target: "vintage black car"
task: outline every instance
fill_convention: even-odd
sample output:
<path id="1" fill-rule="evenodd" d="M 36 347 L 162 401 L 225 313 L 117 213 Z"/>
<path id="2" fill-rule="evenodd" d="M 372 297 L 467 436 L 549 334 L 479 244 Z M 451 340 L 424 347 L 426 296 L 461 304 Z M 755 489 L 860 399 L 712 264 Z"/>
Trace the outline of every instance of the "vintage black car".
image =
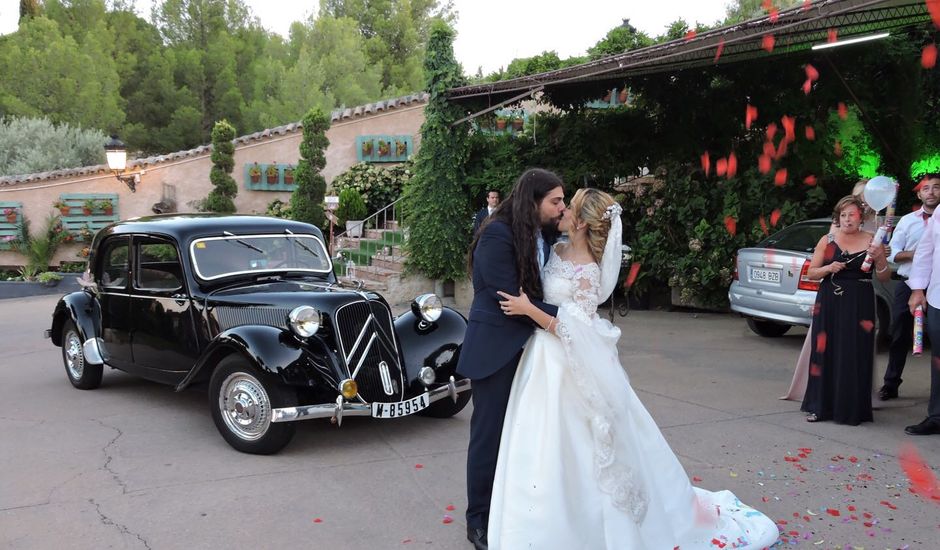
<path id="1" fill-rule="evenodd" d="M 61 348 L 67 376 L 76 389 L 93 389 L 100 385 L 104 365 L 183 390 L 194 383 L 207 382 L 212 419 L 225 440 L 238 451 L 260 454 L 275 453 L 286 445 L 294 435 L 296 419 L 329 418 L 339 426 L 346 415 L 393 418 L 415 414 L 447 418 L 461 411 L 470 399 L 470 382 L 454 372 L 467 323 L 461 314 L 443 306 L 439 297 L 429 293 L 415 298 L 411 310 L 395 318 L 383 296 L 337 280 L 321 232 L 313 225 L 267 217 L 188 214 L 148 217 L 112 224 L 95 235 L 83 290 L 66 295 L 57 303 L 48 337 Z"/>

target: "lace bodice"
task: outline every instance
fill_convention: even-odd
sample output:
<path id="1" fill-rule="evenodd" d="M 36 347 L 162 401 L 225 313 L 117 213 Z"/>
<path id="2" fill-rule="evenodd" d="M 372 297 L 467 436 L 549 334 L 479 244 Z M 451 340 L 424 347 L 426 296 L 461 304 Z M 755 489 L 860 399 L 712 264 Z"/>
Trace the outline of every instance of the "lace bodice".
<path id="1" fill-rule="evenodd" d="M 578 264 L 562 259 L 553 248 L 548 262 L 543 272 L 543 289 L 545 302 L 558 306 L 570 302 L 574 303 L 579 311 L 583 313 L 588 321 L 596 315 L 600 285 L 600 269 L 596 263 Z"/>

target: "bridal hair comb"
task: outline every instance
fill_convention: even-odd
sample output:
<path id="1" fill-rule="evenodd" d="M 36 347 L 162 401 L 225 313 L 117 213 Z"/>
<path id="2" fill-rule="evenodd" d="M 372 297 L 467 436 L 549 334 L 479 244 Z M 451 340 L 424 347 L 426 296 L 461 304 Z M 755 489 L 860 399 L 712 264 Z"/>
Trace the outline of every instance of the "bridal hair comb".
<path id="1" fill-rule="evenodd" d="M 606 220 L 610 220 L 621 215 L 622 211 L 622 208 L 619 204 L 615 203 L 607 207 L 602 219 Z"/>

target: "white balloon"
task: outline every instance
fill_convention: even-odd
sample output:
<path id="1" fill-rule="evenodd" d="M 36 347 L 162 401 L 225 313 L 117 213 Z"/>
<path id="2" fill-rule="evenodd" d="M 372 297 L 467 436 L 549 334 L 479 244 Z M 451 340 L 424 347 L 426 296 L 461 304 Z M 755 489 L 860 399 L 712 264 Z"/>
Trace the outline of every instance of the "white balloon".
<path id="1" fill-rule="evenodd" d="M 885 176 L 876 176 L 867 182 L 863 192 L 864 198 L 869 207 L 876 211 L 880 211 L 890 205 L 894 199 L 896 194 L 896 182 L 892 178 Z"/>

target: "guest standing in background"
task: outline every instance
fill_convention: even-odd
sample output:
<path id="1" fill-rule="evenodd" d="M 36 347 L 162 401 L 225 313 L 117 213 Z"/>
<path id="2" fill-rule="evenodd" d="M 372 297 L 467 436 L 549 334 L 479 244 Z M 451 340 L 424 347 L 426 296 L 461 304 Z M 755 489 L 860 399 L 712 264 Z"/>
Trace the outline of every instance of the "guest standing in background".
<path id="1" fill-rule="evenodd" d="M 495 190 L 489 190 L 487 194 L 487 206 L 477 212 L 474 219 L 473 234 L 475 236 L 484 222 L 496 209 L 500 202 L 501 196 L 499 191 Z"/>

